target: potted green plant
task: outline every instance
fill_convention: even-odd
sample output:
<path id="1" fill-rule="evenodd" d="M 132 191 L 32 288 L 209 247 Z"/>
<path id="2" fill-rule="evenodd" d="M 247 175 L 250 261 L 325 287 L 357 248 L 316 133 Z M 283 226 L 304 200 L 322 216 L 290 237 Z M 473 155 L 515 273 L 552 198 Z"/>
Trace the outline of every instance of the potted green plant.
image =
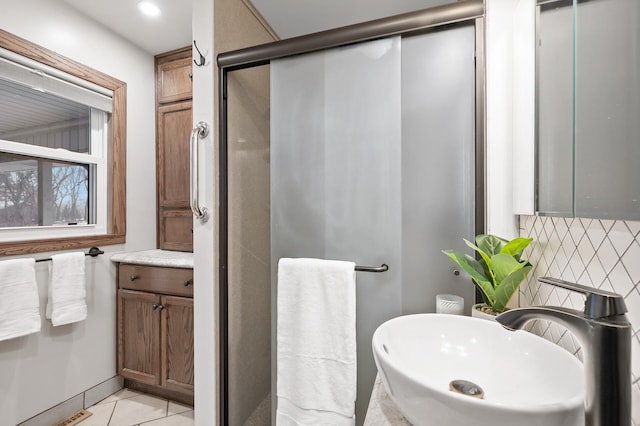
<path id="1" fill-rule="evenodd" d="M 484 302 L 494 314 L 502 313 L 506 308 L 507 304 L 532 268 L 532 266 L 527 260 L 521 259 L 522 252 L 534 239 L 519 237 L 509 241 L 494 235 L 480 234 L 475 237 L 475 244 L 465 239 L 465 243 L 480 255 L 480 260 L 461 252 L 454 250 L 442 250 L 446 255 L 469 275 L 476 286 L 481 292 Z"/>

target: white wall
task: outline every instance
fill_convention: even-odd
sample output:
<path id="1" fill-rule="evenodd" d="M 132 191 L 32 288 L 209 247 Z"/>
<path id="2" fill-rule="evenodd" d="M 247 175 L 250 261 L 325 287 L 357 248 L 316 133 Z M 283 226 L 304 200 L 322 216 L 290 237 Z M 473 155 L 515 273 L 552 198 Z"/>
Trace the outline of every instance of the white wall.
<path id="1" fill-rule="evenodd" d="M 486 72 L 487 154 L 486 175 L 487 194 L 486 207 L 486 232 L 510 239 L 518 236 L 517 218 L 514 213 L 533 214 L 534 174 L 534 20 L 534 0 L 486 0 Z"/>
<path id="2" fill-rule="evenodd" d="M 217 265 L 212 260 L 216 258 L 216 235 L 217 227 L 215 207 L 217 194 L 215 194 L 217 165 L 217 159 L 214 155 L 217 129 L 215 125 L 214 104 L 216 100 L 213 89 L 217 85 L 213 52 L 214 40 L 214 0 L 192 0 L 192 20 L 193 36 L 202 52 L 207 52 L 205 67 L 193 67 L 193 124 L 203 121 L 209 125 L 209 135 L 200 142 L 200 180 L 202 188 L 200 192 L 201 202 L 208 210 L 211 218 L 204 223 L 198 219 L 193 218 L 194 258 L 194 281 L 206 284 L 194 286 L 194 320 L 195 414 L 195 424 L 199 426 L 207 426 L 216 424 L 218 405 L 218 399 L 216 375 L 218 361 L 216 344 L 218 311 L 215 296 L 217 288 Z"/>
<path id="3" fill-rule="evenodd" d="M 0 5 L 0 28 L 117 78 L 127 83 L 127 244 L 101 247 L 107 254 L 95 259 L 87 259 L 87 283 L 88 319 L 80 323 L 54 328 L 44 318 L 44 308 L 46 301 L 47 263 L 37 264 L 37 275 L 41 299 L 42 329 L 40 333 L 0 343 L 0 425 L 14 425 L 116 375 L 115 321 L 116 305 L 115 268 L 108 259 L 113 252 L 155 248 L 155 155 L 154 70 L 153 57 L 69 8 L 64 2 L 55 0 L 1 0 Z M 52 253 L 40 253 L 36 258 L 47 257 Z"/>
<path id="4" fill-rule="evenodd" d="M 519 214 L 534 214 L 535 205 L 535 89 L 535 0 L 515 0 L 513 14 L 513 43 L 512 47 L 513 61 L 513 123 L 512 134 L 513 148 L 512 157 L 514 213 Z"/>

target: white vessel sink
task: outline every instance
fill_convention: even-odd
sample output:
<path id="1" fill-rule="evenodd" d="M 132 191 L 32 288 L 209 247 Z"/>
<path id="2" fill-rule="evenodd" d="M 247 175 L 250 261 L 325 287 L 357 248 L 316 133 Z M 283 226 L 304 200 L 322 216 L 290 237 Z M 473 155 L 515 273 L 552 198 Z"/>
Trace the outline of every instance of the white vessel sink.
<path id="1" fill-rule="evenodd" d="M 463 426 L 467 425 L 508 426 L 584 426 L 584 384 L 582 363 L 564 349 L 544 339 L 525 331 L 509 331 L 494 322 L 461 316 L 434 314 L 419 314 L 398 317 L 384 323 L 374 333 L 372 343 L 374 356 L 379 374 L 387 391 L 405 417 L 415 426 Z M 484 392 L 484 399 L 450 391 L 450 381 L 465 380 L 481 387 Z"/>

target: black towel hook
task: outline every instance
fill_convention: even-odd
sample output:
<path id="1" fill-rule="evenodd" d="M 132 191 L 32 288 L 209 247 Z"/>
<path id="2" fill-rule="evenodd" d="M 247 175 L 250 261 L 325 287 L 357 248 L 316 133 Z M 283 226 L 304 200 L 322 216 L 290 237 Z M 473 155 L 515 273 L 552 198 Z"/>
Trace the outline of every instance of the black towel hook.
<path id="1" fill-rule="evenodd" d="M 194 63 L 195 65 L 200 67 L 205 65 L 206 60 L 204 55 L 200 52 L 199 48 L 197 47 L 196 40 L 193 40 L 193 44 L 200 57 L 199 60 L 199 62 L 195 60 L 194 59 Z"/>

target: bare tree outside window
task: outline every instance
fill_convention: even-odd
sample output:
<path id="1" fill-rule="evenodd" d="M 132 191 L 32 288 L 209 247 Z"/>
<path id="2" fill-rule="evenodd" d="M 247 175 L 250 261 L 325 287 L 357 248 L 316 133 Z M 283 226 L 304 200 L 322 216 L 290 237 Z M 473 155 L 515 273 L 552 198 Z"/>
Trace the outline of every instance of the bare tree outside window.
<path id="1" fill-rule="evenodd" d="M 24 171 L 14 171 L 0 174 L 0 227 L 29 226 L 34 226 L 38 224 L 37 217 L 38 217 L 37 194 L 37 173 L 33 170 L 28 170 Z"/>
<path id="2" fill-rule="evenodd" d="M 67 164 L 9 154 L 3 154 L 0 158 L 0 227 L 17 227 L 47 225 L 85 224 L 89 222 L 88 217 L 89 167 L 85 165 Z"/>
<path id="3" fill-rule="evenodd" d="M 54 193 L 55 223 L 87 223 L 87 210 L 88 178 L 88 169 L 84 166 L 59 166 L 53 168 L 53 181 L 52 185 Z"/>

